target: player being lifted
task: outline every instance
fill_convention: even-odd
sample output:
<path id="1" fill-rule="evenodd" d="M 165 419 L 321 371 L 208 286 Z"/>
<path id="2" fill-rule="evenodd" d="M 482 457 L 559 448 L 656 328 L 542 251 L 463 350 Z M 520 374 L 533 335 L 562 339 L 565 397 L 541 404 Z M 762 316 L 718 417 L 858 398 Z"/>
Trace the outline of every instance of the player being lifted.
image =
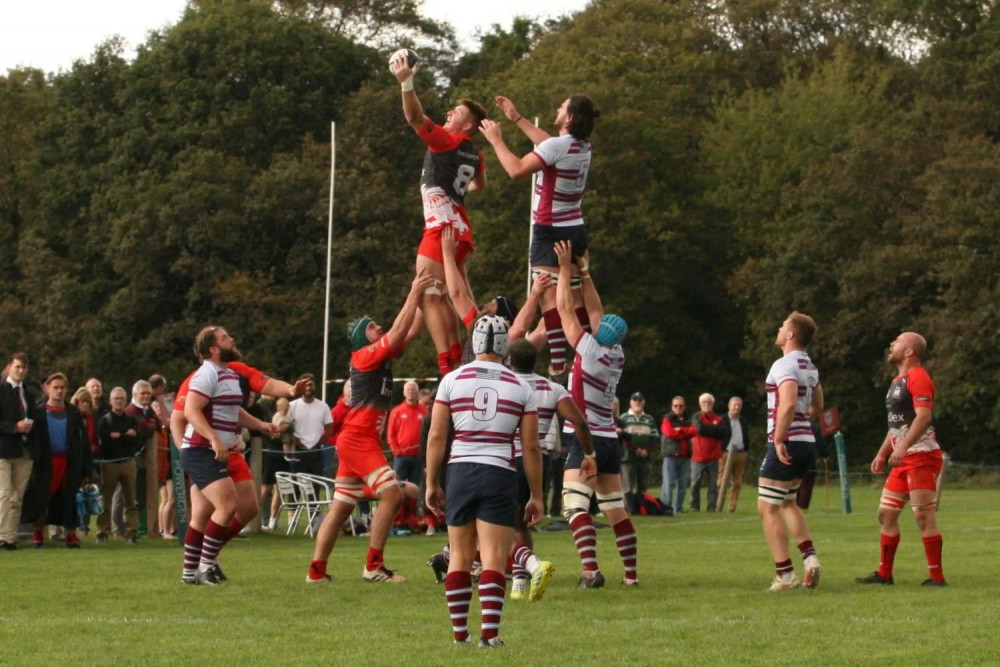
<path id="1" fill-rule="evenodd" d="M 455 258 L 464 284 L 462 288 L 471 295 L 466 270 L 467 262 L 474 250 L 473 235 L 465 208 L 466 192 L 482 189 L 486 186 L 485 162 L 481 153 L 471 141 L 486 116 L 485 108 L 473 101 L 462 98 L 448 114 L 444 125 L 439 126 L 425 116 L 421 103 L 414 90 L 413 75 L 416 64 L 408 49 L 401 49 L 390 57 L 390 70 L 401 83 L 403 111 L 407 122 L 427 145 L 420 181 L 425 221 L 424 234 L 417 253 L 416 270 L 429 272 L 436 280 L 422 295 L 420 306 L 436 349 L 439 371 L 443 375 L 459 365 L 462 352 L 458 329 L 458 316 L 453 306 L 448 300 L 441 248 L 441 233 L 444 228 L 453 228 L 458 242 Z"/>
<path id="2" fill-rule="evenodd" d="M 596 550 L 596 531 L 589 513 L 591 498 L 596 491 L 598 507 L 612 526 L 624 570 L 623 584 L 637 585 L 637 536 L 625 507 L 620 471 L 620 447 L 614 421 L 613 403 L 625 360 L 621 345 L 628 332 L 628 326 L 620 316 L 604 313 L 600 298 L 586 269 L 586 261 L 580 261 L 584 300 L 595 334 L 587 333 L 580 324 L 574 309 L 569 281 L 572 246 L 567 240 L 554 243 L 560 273 L 556 291 L 556 302 L 568 340 L 576 353 L 569 377 L 569 386 L 573 399 L 584 414 L 593 442 L 593 454 L 587 451 L 583 437 L 568 420 L 563 428 L 569 453 L 564 470 L 563 505 L 583 567 L 578 588 L 598 588 L 604 585 L 605 579 L 599 568 Z M 596 479 L 593 474 L 591 458 L 596 458 Z"/>
<path id="3" fill-rule="evenodd" d="M 533 274 L 547 273 L 554 278 L 558 275 L 558 262 L 552 246 L 557 241 L 571 241 L 575 256 L 582 257 L 587 252 L 588 244 L 582 209 L 582 201 L 591 160 L 590 136 L 600 112 L 589 97 L 575 93 L 565 100 L 558 109 L 554 124 L 558 133 L 555 137 L 528 122 L 507 97 L 496 96 L 496 102 L 503 112 L 535 145 L 533 151 L 519 158 L 504 144 L 499 124 L 487 119 L 480 124 L 483 135 L 493 147 L 501 164 L 510 177 L 516 179 L 538 172 L 533 198 L 530 261 Z M 549 290 L 542 296 L 541 309 L 547 335 L 553 374 L 562 374 L 567 356 L 567 337 L 557 308 L 554 294 Z M 582 325 L 588 320 L 579 289 L 574 291 L 574 306 L 579 321 Z M 573 287 L 579 287 L 580 271 L 573 266 Z"/>

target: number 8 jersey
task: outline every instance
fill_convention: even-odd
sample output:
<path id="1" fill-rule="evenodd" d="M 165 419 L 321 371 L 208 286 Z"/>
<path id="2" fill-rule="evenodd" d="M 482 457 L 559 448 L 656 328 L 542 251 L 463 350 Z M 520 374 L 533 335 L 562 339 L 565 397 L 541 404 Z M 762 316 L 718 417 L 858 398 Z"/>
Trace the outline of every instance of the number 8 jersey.
<path id="1" fill-rule="evenodd" d="M 483 155 L 474 145 L 470 136 L 450 133 L 429 120 L 417 134 L 428 146 L 422 169 L 420 183 L 425 219 L 425 229 L 433 229 L 446 225 L 454 226 L 457 241 L 472 243 L 472 235 L 464 204 L 464 197 L 471 182 L 485 167 Z"/>
<path id="2" fill-rule="evenodd" d="M 485 361 L 474 361 L 448 374 L 439 385 L 434 403 L 449 406 L 455 433 L 448 463 L 479 463 L 515 470 L 514 451 L 514 437 L 522 415 L 537 413 L 533 389 L 501 364 Z"/>

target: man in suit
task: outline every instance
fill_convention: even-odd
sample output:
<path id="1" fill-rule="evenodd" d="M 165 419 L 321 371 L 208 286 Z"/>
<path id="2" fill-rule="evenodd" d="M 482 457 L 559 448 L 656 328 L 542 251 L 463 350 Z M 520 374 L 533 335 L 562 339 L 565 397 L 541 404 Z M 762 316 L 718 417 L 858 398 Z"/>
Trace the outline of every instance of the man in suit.
<path id="1" fill-rule="evenodd" d="M 29 480 L 34 460 L 37 456 L 37 447 L 31 433 L 33 424 L 28 412 L 36 399 L 24 382 L 28 368 L 28 359 L 24 352 L 16 352 L 10 356 L 6 369 L 6 379 L 0 382 L 0 550 L 16 551 L 16 532 L 21 513 L 23 496 Z"/>

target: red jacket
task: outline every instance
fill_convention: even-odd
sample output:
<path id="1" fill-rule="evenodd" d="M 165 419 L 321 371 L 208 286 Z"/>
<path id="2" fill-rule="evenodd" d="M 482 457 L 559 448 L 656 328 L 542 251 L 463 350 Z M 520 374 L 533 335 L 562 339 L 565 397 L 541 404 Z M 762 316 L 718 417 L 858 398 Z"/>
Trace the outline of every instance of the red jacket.
<path id="1" fill-rule="evenodd" d="M 692 422 L 699 432 L 692 440 L 693 448 L 692 461 L 702 463 L 721 459 L 723 452 L 724 442 L 728 443 L 731 433 L 728 419 L 711 412 L 699 412 L 692 416 Z"/>
<path id="2" fill-rule="evenodd" d="M 420 452 L 420 441 L 422 423 L 427 413 L 426 407 L 418 403 L 412 407 L 404 401 L 392 410 L 389 417 L 387 432 L 387 440 L 394 456 L 418 456 Z"/>
<path id="3" fill-rule="evenodd" d="M 679 417 L 671 411 L 663 419 L 661 423 L 661 430 L 662 438 L 676 441 L 676 454 L 667 454 L 673 458 L 690 458 L 692 453 L 691 438 L 697 435 L 697 430 L 687 417 Z M 666 446 L 660 448 L 666 451 Z"/>

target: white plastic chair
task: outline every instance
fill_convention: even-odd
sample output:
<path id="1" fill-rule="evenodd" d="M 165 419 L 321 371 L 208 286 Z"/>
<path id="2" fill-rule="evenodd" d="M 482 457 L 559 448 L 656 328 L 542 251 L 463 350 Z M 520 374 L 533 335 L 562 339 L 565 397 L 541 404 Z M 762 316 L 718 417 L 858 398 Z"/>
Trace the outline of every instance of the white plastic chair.
<path id="1" fill-rule="evenodd" d="M 286 535 L 292 534 L 296 528 L 303 512 L 306 508 L 300 492 L 300 484 L 294 477 L 292 473 L 284 472 L 275 472 L 276 484 L 282 503 L 283 508 L 291 513 L 286 531 Z"/>
<path id="2" fill-rule="evenodd" d="M 315 523 L 321 513 L 330 511 L 332 505 L 335 481 L 332 479 L 322 476 L 305 473 L 296 473 L 292 478 L 299 484 L 300 496 L 308 517 L 308 534 L 313 538 L 315 531 Z"/>

